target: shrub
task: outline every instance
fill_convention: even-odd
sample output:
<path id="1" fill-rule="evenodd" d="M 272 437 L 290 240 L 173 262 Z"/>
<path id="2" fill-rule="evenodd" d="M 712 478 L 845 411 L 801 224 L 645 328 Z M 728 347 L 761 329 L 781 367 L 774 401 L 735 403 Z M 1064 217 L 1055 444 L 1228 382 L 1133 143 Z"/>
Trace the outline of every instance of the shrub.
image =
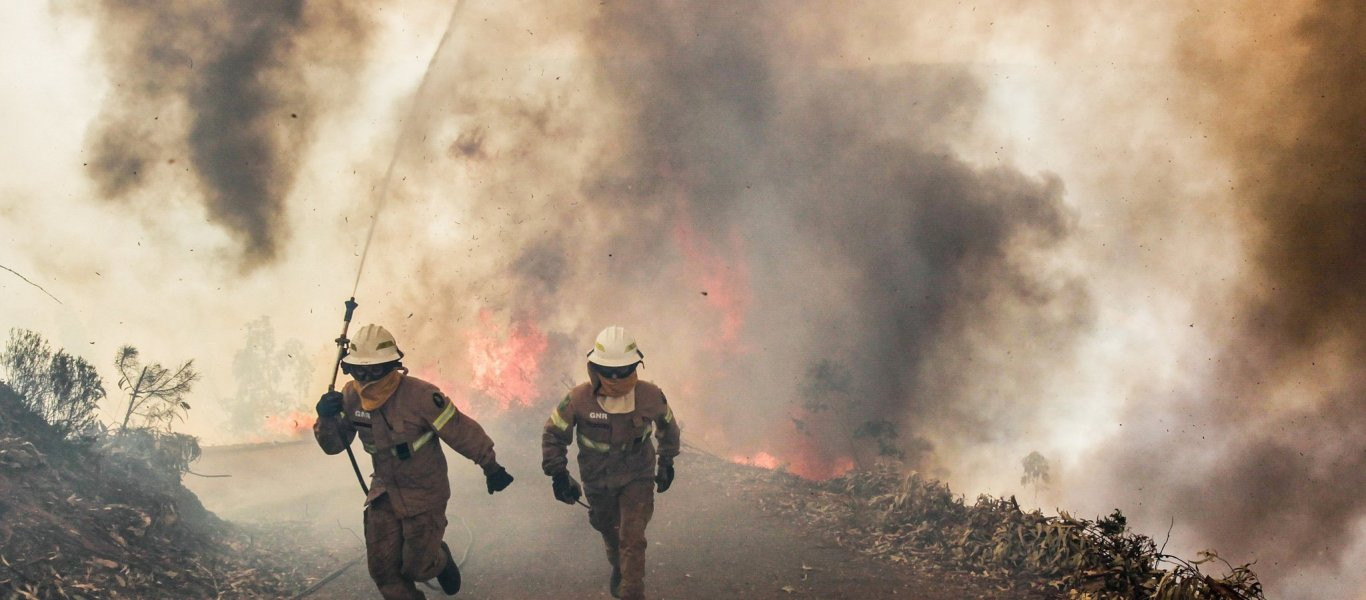
<path id="1" fill-rule="evenodd" d="M 15 392 L 22 407 L 49 425 L 54 438 L 72 440 L 91 440 L 103 430 L 96 416 L 97 404 L 106 394 L 102 380 L 95 368 L 83 359 L 60 349 L 54 352 L 42 336 L 29 330 L 13 329 L 4 351 L 0 351 L 0 368 L 4 370 L 7 386 Z"/>

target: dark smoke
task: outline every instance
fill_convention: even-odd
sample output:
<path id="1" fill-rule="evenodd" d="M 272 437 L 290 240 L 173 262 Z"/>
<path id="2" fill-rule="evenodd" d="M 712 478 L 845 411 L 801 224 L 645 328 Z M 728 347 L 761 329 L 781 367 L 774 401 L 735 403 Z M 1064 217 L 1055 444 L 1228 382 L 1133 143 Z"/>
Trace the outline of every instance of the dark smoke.
<path id="1" fill-rule="evenodd" d="M 523 248 L 511 265 L 512 273 L 526 285 L 516 292 L 521 297 L 547 302 L 558 297 L 569 270 L 569 249 L 559 237 L 545 236 L 532 242 Z"/>
<path id="2" fill-rule="evenodd" d="M 750 352 L 722 353 L 702 383 L 737 393 L 709 406 L 709 426 L 723 427 L 740 446 L 780 438 L 798 416 L 819 452 L 831 458 L 849 453 L 841 437 L 870 421 L 893 420 L 905 427 L 898 438 L 916 455 L 925 432 L 951 425 L 955 434 L 980 439 L 1000 423 L 1023 416 L 1000 398 L 967 397 L 963 382 L 1002 366 L 977 355 L 970 337 L 1039 336 L 1040 363 L 1066 361 L 1064 341 L 1086 321 L 1087 296 L 1069 285 L 1045 284 L 1029 253 L 1054 247 L 1070 233 L 1072 219 L 1062 202 L 1063 186 L 1055 177 L 1032 178 L 1008 167 L 982 168 L 968 164 L 948 148 L 979 110 L 983 94 L 966 66 L 932 65 L 867 68 L 817 68 L 789 57 L 799 53 L 804 41 L 784 31 L 782 11 L 747 4 L 702 3 L 673 6 L 665 19 L 653 9 L 631 5 L 614 7 L 603 14 L 594 29 L 602 77 L 635 117 L 626 127 L 628 162 L 610 165 L 588 195 L 614 211 L 656 207 L 665 219 L 684 219 L 715 248 L 745 248 L 728 264 L 762 261 L 753 271 L 754 304 L 741 339 Z M 828 414 L 806 415 L 793 401 L 798 381 L 810 366 L 832 358 L 849 368 L 852 381 L 846 396 Z M 667 221 L 626 230 L 658 246 L 658 232 L 670 230 Z M 991 313 L 1010 314 L 1008 326 Z M 660 298 L 666 307 L 680 298 Z"/>
<path id="3" fill-rule="evenodd" d="M 162 173 L 191 171 L 198 184 L 208 216 L 231 233 L 241 245 L 247 267 L 273 259 L 287 236 L 284 223 L 285 203 L 319 117 L 331 99 L 344 98 L 366 42 L 367 28 L 349 4 L 270 0 L 217 3 L 166 3 L 112 0 L 99 4 L 99 39 L 113 87 L 91 132 L 93 156 L 90 172 L 104 197 L 127 200 Z M 170 198 L 153 199 L 149 210 L 163 209 Z"/>
<path id="4" fill-rule="evenodd" d="M 541 371 L 549 408 L 566 377 L 582 380 L 583 351 L 600 326 L 615 322 L 646 330 L 647 378 L 664 378 L 692 439 L 717 450 L 848 456 L 848 435 L 867 423 L 895 425 L 898 445 L 914 461 L 954 469 L 957 449 L 1007 447 L 1048 415 L 1030 379 L 1095 373 L 1099 379 L 1145 381 L 1097 404 L 1123 403 L 1121 432 L 1068 479 L 1164 526 L 1169 516 L 1233 559 L 1260 558 L 1258 571 L 1272 577 L 1340 556 L 1366 509 L 1366 316 L 1366 73 L 1359 2 L 1321 0 L 1288 36 L 1268 23 L 1303 6 L 1243 6 L 1225 11 L 1166 6 L 1119 13 L 1062 6 L 1013 33 L 1062 48 L 1085 48 L 1097 38 L 1134 39 L 1133 61 L 1108 64 L 1091 101 L 1133 91 L 1126 103 L 1170 107 L 1185 127 L 1125 122 L 1126 113 L 1092 105 L 1095 135 L 1133 138 L 1138 145 L 1164 135 L 1204 139 L 1235 169 L 1236 211 L 1251 242 L 1250 262 L 1231 275 L 1238 294 L 1231 306 L 1175 293 L 1174 277 L 1133 257 L 1092 264 L 1132 266 L 1132 279 L 1155 293 L 1119 307 L 1190 303 L 1201 312 L 1191 326 L 1217 349 L 1166 374 L 1154 358 L 1194 352 L 1178 335 L 1169 347 L 1122 348 L 1129 362 L 1093 364 L 1073 355 L 1104 291 L 1052 270 L 1048 259 L 1091 259 L 1067 253 L 1078 229 L 1064 193 L 1085 183 L 974 162 L 955 150 L 984 111 L 984 85 L 970 65 L 882 64 L 846 50 L 891 47 L 910 24 L 889 17 L 891 31 L 861 31 L 876 15 L 814 14 L 824 7 L 749 3 L 608 3 L 581 28 L 580 6 L 559 15 L 552 4 L 470 18 L 436 71 L 443 80 L 412 159 L 400 164 L 392 212 L 380 229 L 375 280 L 360 289 L 364 318 L 400 328 L 400 338 L 453 372 L 464 368 L 462 332 L 479 328 L 476 312 L 487 307 L 512 324 L 530 320 L 551 338 Z M 282 205 L 319 115 L 350 79 L 334 72 L 354 61 L 365 30 L 345 9 L 308 3 L 195 5 L 103 4 L 100 39 L 115 84 L 92 133 L 93 175 L 107 196 L 127 199 L 186 166 L 202 186 L 209 214 L 238 236 L 251 260 L 268 260 L 284 239 Z M 1086 152 L 1079 146 L 1069 159 L 1126 185 L 1087 209 L 1105 204 L 1117 222 L 1087 225 L 1088 239 L 1157 241 L 1151 230 L 1172 227 L 1167 257 L 1201 244 L 1181 237 L 1201 228 L 1173 222 L 1205 182 L 1164 178 L 1179 171 Z M 718 283 L 743 297 L 743 328 L 728 347 L 717 311 Z M 1185 79 L 1170 86 L 1162 59 L 1169 19 L 1178 28 Z M 588 57 L 550 58 L 534 51 L 568 39 Z M 803 390 L 820 390 L 825 409 L 803 407 Z M 1222 218 L 1230 207 L 1213 198 L 1207 211 Z M 843 44 L 867 32 L 883 43 Z M 1057 73 L 1074 87 L 1087 73 Z"/>
<path id="5" fill-rule="evenodd" d="M 721 452 L 767 452 L 828 466 L 848 459 L 856 432 L 878 432 L 877 449 L 890 438 L 917 463 L 952 467 L 930 444 L 1008 439 L 1042 416 L 1036 403 L 1013 395 L 1034 372 L 1071 365 L 1073 338 L 1091 322 L 1090 296 L 1077 281 L 1051 273 L 1039 259 L 1068 240 L 1076 228 L 1059 178 L 970 163 L 953 149 L 983 109 L 985 90 L 969 64 L 869 65 L 839 58 L 839 41 L 804 39 L 791 14 L 770 5 L 691 3 L 674 5 L 605 5 L 580 28 L 567 28 L 587 50 L 578 63 L 522 63 L 527 45 L 564 34 L 531 17 L 534 31 L 509 16 L 468 14 L 451 52 L 436 61 L 428 135 L 409 155 L 381 241 L 404 235 L 422 245 L 413 265 L 382 249 L 375 269 L 406 274 L 393 288 L 416 323 L 452 323 L 477 331 L 479 310 L 493 310 L 501 322 L 532 321 L 553 340 L 541 366 L 555 399 L 563 376 L 583 381 L 583 355 L 599 328 L 615 322 L 641 331 L 647 378 L 661 380 L 699 442 Z M 814 415 L 801 401 L 805 375 L 824 360 L 850 372 L 849 387 Z M 431 181 L 433 189 L 470 188 L 455 211 L 450 235 L 424 234 L 442 226 L 424 221 L 429 193 L 418 181 Z M 463 344 L 438 326 L 402 330 L 413 346 L 451 353 L 441 367 L 458 372 Z M 506 41 L 505 31 L 517 31 L 526 41 Z"/>
<path id="6" fill-rule="evenodd" d="M 1356 1 L 1320 1 L 1293 28 L 1293 40 L 1268 54 L 1254 27 L 1240 46 L 1207 22 L 1190 31 L 1191 76 L 1202 92 L 1214 92 L 1218 108 L 1197 116 L 1213 122 L 1219 141 L 1237 166 L 1236 192 L 1245 205 L 1247 226 L 1254 234 L 1254 270 L 1237 305 L 1230 311 L 1206 315 L 1226 340 L 1208 382 L 1169 401 L 1158 390 L 1143 390 L 1126 418 L 1126 434 L 1109 451 L 1125 481 L 1115 483 L 1120 489 L 1141 487 L 1159 492 L 1150 498 L 1151 511 L 1194 526 L 1202 541 L 1241 559 L 1255 548 L 1261 573 L 1276 575 L 1334 563 L 1350 542 L 1356 525 L 1366 512 L 1366 346 L 1366 101 L 1366 54 L 1359 41 L 1366 28 L 1366 11 Z M 1307 51 L 1288 60 L 1283 49 L 1301 44 Z"/>

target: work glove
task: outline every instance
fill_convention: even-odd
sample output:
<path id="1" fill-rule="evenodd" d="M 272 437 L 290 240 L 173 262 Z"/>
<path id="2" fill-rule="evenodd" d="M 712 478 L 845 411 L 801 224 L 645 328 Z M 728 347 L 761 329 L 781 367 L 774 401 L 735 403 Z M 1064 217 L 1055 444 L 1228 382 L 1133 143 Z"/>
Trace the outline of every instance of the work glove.
<path id="1" fill-rule="evenodd" d="M 343 411 L 343 393 L 335 391 L 331 391 L 322 395 L 316 406 L 317 415 L 321 418 L 325 418 L 340 415 Z"/>
<path id="2" fill-rule="evenodd" d="M 515 479 L 510 475 L 505 468 L 497 465 L 496 469 L 485 472 L 487 489 L 490 495 L 503 490 L 507 488 Z"/>
<path id="3" fill-rule="evenodd" d="M 582 490 L 578 482 L 571 477 L 568 472 L 562 471 L 552 476 L 552 487 L 555 499 L 567 504 L 573 504 L 579 500 L 582 494 Z"/>
<path id="4" fill-rule="evenodd" d="M 670 487 L 674 479 L 675 473 L 674 466 L 670 463 L 665 463 L 661 462 L 658 466 L 657 473 L 655 479 L 657 489 L 657 493 L 662 493 L 667 491 Z"/>

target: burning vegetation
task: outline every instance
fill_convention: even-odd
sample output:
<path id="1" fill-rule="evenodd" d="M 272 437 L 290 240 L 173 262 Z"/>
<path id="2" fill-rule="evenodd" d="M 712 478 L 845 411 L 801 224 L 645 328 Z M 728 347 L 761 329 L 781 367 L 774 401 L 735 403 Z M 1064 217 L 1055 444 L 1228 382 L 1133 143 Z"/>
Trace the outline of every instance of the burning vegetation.
<path id="1" fill-rule="evenodd" d="M 123 348 L 115 361 L 131 403 L 119 428 L 106 428 L 91 417 L 105 388 L 92 366 L 61 351 L 52 352 L 37 334 L 16 331 L 2 355 L 8 382 L 0 386 L 0 536 L 0 588 L 16 598 L 100 597 L 239 598 L 282 597 L 320 588 L 351 565 L 343 544 L 320 542 L 316 524 L 303 520 L 243 525 L 222 521 L 180 483 L 201 452 L 196 438 L 169 430 L 195 379 L 191 360 L 172 370 L 156 364 L 135 367 L 137 352 Z M 941 483 L 905 470 L 901 457 L 881 457 L 868 464 L 786 461 L 764 451 L 723 461 L 692 446 L 680 463 L 681 472 L 698 488 L 739 490 L 736 501 L 752 505 L 858 552 L 888 560 L 887 569 L 904 569 L 927 590 L 980 598 L 1177 599 L 1253 600 L 1263 598 L 1260 584 L 1247 565 L 1229 568 L 1223 577 L 1208 576 L 1200 569 L 1221 560 L 1212 551 L 1191 562 L 1170 556 L 1152 538 L 1129 530 L 1121 512 L 1093 520 L 1023 511 L 1015 500 L 983 496 L 970 505 Z M 1034 453 L 1023 462 L 1027 478 L 1045 479 L 1046 460 Z M 327 552 L 305 551 L 310 542 L 334 549 Z"/>
<path id="2" fill-rule="evenodd" d="M 469 331 L 467 351 L 472 372 L 471 387 L 493 399 L 501 411 L 514 407 L 528 407 L 541 396 L 537 386 L 540 375 L 539 361 L 547 346 L 547 339 L 532 321 L 518 321 L 504 327 L 498 326 L 489 310 L 479 313 L 479 325 Z"/>
<path id="3" fill-rule="evenodd" d="M 92 193 L 55 193 L 21 164 L 0 217 L 73 314 L 94 314 L 93 301 L 175 291 L 175 302 L 126 302 L 119 318 L 147 332 L 268 311 L 295 316 L 282 340 L 317 323 L 303 323 L 369 218 L 360 266 L 370 254 L 370 239 L 405 232 L 408 242 L 378 244 L 362 299 L 386 295 L 373 320 L 409 328 L 415 373 L 439 382 L 462 411 L 525 424 L 541 420 L 562 386 L 560 369 L 581 364 L 578 339 L 609 321 L 649 326 L 652 371 L 693 433 L 731 459 L 708 469 L 742 482 L 769 477 L 800 500 L 783 509 L 850 547 L 909 563 L 1018 575 L 1020 593 L 1258 598 L 1256 576 L 1226 564 L 1223 578 L 1202 573 L 1125 526 L 1179 519 L 1173 544 L 1185 550 L 1212 545 L 1259 559 L 1260 570 L 1288 592 L 1359 596 L 1364 580 L 1351 566 L 1362 547 L 1366 497 L 1366 224 L 1363 209 L 1362 7 L 1346 0 L 1208 10 L 1178 2 L 1087 8 L 1055 3 L 885 3 L 793 11 L 776 4 L 463 5 L 454 12 L 416 91 L 396 83 L 424 27 L 356 7 L 290 2 L 159 7 L 147 3 L 87 2 L 99 71 L 70 71 L 71 80 L 108 85 L 66 97 L 93 115 L 80 140 L 46 138 L 72 128 L 77 109 L 34 121 L 41 146 L 79 148 L 81 155 L 53 155 L 53 171 L 90 184 Z M 231 577 L 245 562 L 213 562 L 236 528 L 182 497 L 178 481 L 201 451 L 182 431 L 197 368 L 232 377 L 226 419 L 211 426 L 236 440 L 301 437 L 315 418 L 299 402 L 316 392 L 315 367 L 297 338 L 277 343 L 269 318 L 245 324 L 246 346 L 231 359 L 165 367 L 124 348 L 115 362 L 120 400 L 110 400 L 95 368 L 37 338 L 16 336 L 6 355 L 8 405 L 0 475 L 9 490 L 38 490 L 0 500 L 0 581 L 16 594 L 60 594 L 79 580 L 125 592 L 166 581 L 140 539 L 180 540 L 204 569 L 171 568 L 186 594 L 269 594 Z M 1058 496 L 1074 504 L 1127 508 L 1096 521 L 1026 511 L 998 497 L 968 503 L 928 476 L 970 480 L 976 490 L 1012 480 L 997 460 L 1023 447 L 1065 452 L 1075 465 Z M 100 252 L 51 252 L 82 247 L 84 230 L 54 224 L 70 214 L 112 219 L 129 234 L 105 237 Z M 205 323 L 187 354 L 209 358 L 243 331 Z M 380 113 L 411 100 L 391 154 Z M 1049 482 L 1043 455 L 1030 455 L 1019 488 Z M 120 488 L 106 477 L 120 464 L 145 492 Z"/>

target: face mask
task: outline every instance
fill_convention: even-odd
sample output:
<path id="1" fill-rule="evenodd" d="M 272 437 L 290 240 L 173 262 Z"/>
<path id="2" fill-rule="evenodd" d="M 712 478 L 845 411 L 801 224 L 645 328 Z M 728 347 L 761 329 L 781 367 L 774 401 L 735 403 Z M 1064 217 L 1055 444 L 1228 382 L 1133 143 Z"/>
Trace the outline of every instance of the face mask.
<path id="1" fill-rule="evenodd" d="M 401 370 L 393 370 L 386 375 L 375 381 L 360 384 L 360 393 L 362 404 L 362 408 L 367 411 L 375 410 L 382 406 L 397 390 L 403 374 Z"/>

